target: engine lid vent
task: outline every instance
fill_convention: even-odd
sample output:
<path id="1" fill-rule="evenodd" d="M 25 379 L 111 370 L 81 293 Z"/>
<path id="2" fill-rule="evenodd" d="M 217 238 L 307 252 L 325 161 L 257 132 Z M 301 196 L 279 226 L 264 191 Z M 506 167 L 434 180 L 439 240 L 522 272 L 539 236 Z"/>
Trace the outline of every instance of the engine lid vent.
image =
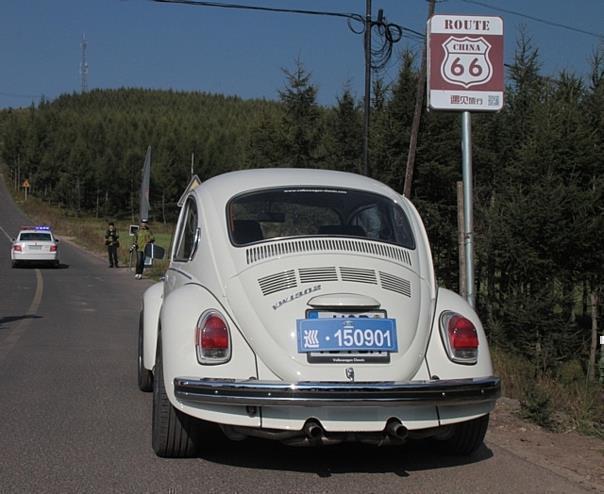
<path id="1" fill-rule="evenodd" d="M 258 279 L 259 284 L 263 295 L 271 294 L 283 290 L 297 287 L 297 281 L 295 271 L 294 269 L 277 273 Z"/>
<path id="2" fill-rule="evenodd" d="M 411 284 L 408 280 L 380 271 L 379 273 L 380 277 L 381 285 L 383 289 L 393 291 L 399 293 L 408 297 L 411 297 Z"/>
<path id="3" fill-rule="evenodd" d="M 305 239 L 269 242 L 254 246 L 246 249 L 246 264 L 251 264 L 272 258 L 310 253 L 339 253 L 343 252 L 357 254 L 374 256 L 388 259 L 392 261 L 412 267 L 412 261 L 410 252 L 402 247 L 369 240 L 329 238 L 313 239 Z"/>
<path id="4" fill-rule="evenodd" d="M 318 268 L 300 268 L 298 271 L 301 283 L 310 283 L 330 281 L 338 281 L 338 277 L 335 267 L 320 267 Z"/>
<path id="5" fill-rule="evenodd" d="M 345 267 L 340 267 L 340 273 L 342 281 L 347 281 L 352 282 L 373 284 L 377 284 L 377 279 L 376 274 L 374 270 L 368 269 Z"/>

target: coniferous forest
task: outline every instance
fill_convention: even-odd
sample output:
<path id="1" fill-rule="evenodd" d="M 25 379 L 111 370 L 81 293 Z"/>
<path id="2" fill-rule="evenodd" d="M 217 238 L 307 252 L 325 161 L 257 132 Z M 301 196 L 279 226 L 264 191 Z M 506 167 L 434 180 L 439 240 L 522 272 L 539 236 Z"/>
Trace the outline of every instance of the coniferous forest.
<path id="1" fill-rule="evenodd" d="M 573 361 L 582 377 L 597 376 L 593 338 L 592 302 L 603 297 L 604 269 L 604 51 L 594 52 L 584 74 L 542 74 L 538 52 L 526 36 L 520 35 L 513 61 L 508 67 L 505 109 L 498 114 L 473 114 L 473 142 L 477 309 L 495 346 L 530 361 L 533 372 L 556 372 Z M 274 166 L 315 167 L 362 172 L 362 102 L 345 86 L 333 107 L 319 106 L 311 70 L 296 62 L 285 74 L 277 101 L 247 100 L 214 94 L 136 89 L 99 90 L 63 96 L 26 109 L 0 111 L 1 158 L 15 176 L 29 179 L 33 195 L 74 212 L 108 218 L 131 217 L 137 209 L 141 170 L 147 145 L 153 146 L 151 205 L 154 221 L 175 221 L 177 201 L 190 178 L 191 156 L 194 152 L 194 171 L 202 180 L 229 170 Z M 458 268 L 456 182 L 461 179 L 460 114 L 424 111 L 418 141 L 416 167 L 411 198 L 426 223 L 440 283 L 454 289 L 458 288 Z M 406 51 L 399 60 L 397 79 L 389 86 L 377 77 L 373 85 L 370 142 L 370 175 L 402 192 L 418 76 L 418 55 Z"/>

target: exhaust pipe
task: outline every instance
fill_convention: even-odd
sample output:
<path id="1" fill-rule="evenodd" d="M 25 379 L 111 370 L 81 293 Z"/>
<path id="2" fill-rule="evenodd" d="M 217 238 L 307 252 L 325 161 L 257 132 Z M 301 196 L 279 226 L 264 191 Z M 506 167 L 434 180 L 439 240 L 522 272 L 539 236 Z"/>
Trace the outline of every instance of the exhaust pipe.
<path id="1" fill-rule="evenodd" d="M 324 435 L 324 431 L 321 426 L 318 422 L 309 420 L 305 424 L 303 429 L 306 436 L 311 442 L 320 442 Z"/>
<path id="2" fill-rule="evenodd" d="M 386 432 L 389 437 L 398 441 L 405 441 L 408 435 L 408 430 L 398 419 L 392 419 L 387 422 L 386 428 Z"/>

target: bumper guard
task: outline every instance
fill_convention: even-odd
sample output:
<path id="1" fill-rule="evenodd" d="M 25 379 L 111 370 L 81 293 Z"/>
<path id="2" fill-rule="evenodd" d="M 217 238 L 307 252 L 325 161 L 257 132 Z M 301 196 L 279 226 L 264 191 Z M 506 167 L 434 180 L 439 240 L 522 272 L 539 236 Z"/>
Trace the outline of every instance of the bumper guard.
<path id="1" fill-rule="evenodd" d="M 184 404 L 199 405 L 287 406 L 407 406 L 417 406 L 436 405 L 445 406 L 494 402 L 500 395 L 500 379 L 494 376 L 489 377 L 447 380 L 393 382 L 306 382 L 290 383 L 274 381 L 214 379 L 210 378 L 196 379 L 177 377 L 174 381 L 176 399 Z"/>

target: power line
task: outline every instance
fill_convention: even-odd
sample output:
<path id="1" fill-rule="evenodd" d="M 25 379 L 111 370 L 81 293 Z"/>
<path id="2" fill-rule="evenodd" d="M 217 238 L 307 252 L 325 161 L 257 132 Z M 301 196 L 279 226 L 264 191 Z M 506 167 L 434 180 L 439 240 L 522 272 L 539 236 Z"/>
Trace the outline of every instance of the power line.
<path id="1" fill-rule="evenodd" d="M 502 12 L 521 17 L 554 27 L 556 27 L 583 34 L 595 37 L 601 40 L 604 40 L 604 34 L 586 30 L 553 21 L 530 15 L 496 6 L 476 0 L 458 0 L 465 3 L 479 5 L 493 10 Z"/>
<path id="2" fill-rule="evenodd" d="M 150 0 L 157 3 L 163 3 L 182 4 L 196 6 L 213 7 L 229 9 L 237 9 L 281 13 L 294 13 L 310 15 L 339 17 L 346 18 L 363 23 L 365 22 L 361 14 L 341 12 L 319 11 L 299 9 L 292 9 L 269 7 L 238 4 L 212 2 L 199 0 Z"/>

